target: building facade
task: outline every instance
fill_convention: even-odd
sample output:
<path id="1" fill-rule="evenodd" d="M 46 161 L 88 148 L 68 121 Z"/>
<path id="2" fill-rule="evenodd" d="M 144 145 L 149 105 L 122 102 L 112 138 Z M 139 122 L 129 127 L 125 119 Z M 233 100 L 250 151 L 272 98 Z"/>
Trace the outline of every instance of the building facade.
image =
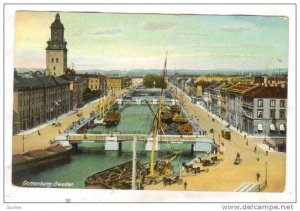
<path id="1" fill-rule="evenodd" d="M 122 77 L 112 76 L 108 76 L 106 80 L 107 90 L 109 91 L 113 91 L 111 92 L 115 91 L 120 90 L 122 89 L 124 85 L 123 84 L 123 79 Z"/>
<path id="2" fill-rule="evenodd" d="M 243 117 L 244 111 L 242 108 L 243 100 L 243 94 L 257 87 L 258 87 L 258 85 L 252 84 L 235 84 L 226 89 L 225 97 L 226 103 L 226 111 L 225 120 L 231 125 L 235 127 L 239 130 L 243 129 L 242 128 Z"/>
<path id="3" fill-rule="evenodd" d="M 60 16 L 57 12 L 55 19 L 55 20 L 51 25 L 51 37 L 47 43 L 46 54 L 46 75 L 50 75 L 57 76 L 63 75 L 67 69 L 67 51 L 68 51 L 66 47 L 67 43 L 64 38 L 64 27 L 60 20 Z"/>
<path id="4" fill-rule="evenodd" d="M 142 85 L 143 83 L 143 77 L 136 76 L 132 76 L 134 77 L 131 77 L 131 82 L 133 87 L 135 87 L 139 85 Z"/>
<path id="5" fill-rule="evenodd" d="M 279 87 L 264 87 L 260 86 L 248 92 L 243 95 L 243 105 L 242 107 L 244 111 L 243 126 L 243 130 L 250 134 L 256 135 L 267 136 L 286 136 L 286 116 L 287 112 L 286 108 L 287 104 L 287 89 Z"/>
<path id="6" fill-rule="evenodd" d="M 62 79 L 51 76 L 36 76 L 38 77 L 27 78 L 23 78 L 19 77 L 15 78 L 14 82 L 13 125 L 13 133 L 17 133 L 23 130 L 29 129 L 34 127 L 47 121 L 57 117 L 62 114 L 68 112 L 70 109 L 70 99 L 69 82 Z"/>
<path id="7" fill-rule="evenodd" d="M 77 108 L 79 106 L 83 104 L 83 95 L 84 89 L 83 85 L 82 80 L 79 76 L 71 75 L 63 75 L 59 77 L 69 82 L 70 98 L 70 109 L 73 110 Z"/>

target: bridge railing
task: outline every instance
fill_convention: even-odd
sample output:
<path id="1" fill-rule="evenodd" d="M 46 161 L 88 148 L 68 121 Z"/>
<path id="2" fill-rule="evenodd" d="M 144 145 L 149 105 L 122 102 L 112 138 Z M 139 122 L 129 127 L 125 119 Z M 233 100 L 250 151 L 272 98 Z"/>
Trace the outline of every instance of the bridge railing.
<path id="1" fill-rule="evenodd" d="M 151 136 L 147 134 L 68 134 L 67 137 L 69 141 L 86 141 L 90 140 L 95 141 L 105 141 L 107 136 L 108 137 L 117 137 L 118 142 L 119 141 L 132 141 L 135 135 L 139 141 L 145 141 Z M 158 135 L 157 137 L 157 141 L 162 142 L 170 141 L 169 142 L 175 141 L 179 142 L 184 141 L 198 141 L 202 139 L 208 139 L 208 137 L 203 135 Z"/>

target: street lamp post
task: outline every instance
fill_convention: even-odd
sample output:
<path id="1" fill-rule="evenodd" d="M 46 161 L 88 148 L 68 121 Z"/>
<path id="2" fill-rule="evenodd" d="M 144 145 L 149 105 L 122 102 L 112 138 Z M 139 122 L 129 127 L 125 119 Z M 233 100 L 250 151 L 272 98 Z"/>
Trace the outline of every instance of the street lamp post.
<path id="1" fill-rule="evenodd" d="M 23 152 L 25 152 L 25 144 L 24 140 L 25 138 L 23 134 L 22 139 Z"/>
<path id="2" fill-rule="evenodd" d="M 265 165 L 265 185 L 267 185 L 267 165 L 268 165 L 266 160 Z"/>

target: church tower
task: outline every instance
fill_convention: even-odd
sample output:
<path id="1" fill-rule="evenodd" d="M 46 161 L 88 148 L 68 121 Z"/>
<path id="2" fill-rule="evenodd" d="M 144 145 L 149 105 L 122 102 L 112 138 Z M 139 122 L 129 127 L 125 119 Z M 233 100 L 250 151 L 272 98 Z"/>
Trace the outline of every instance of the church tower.
<path id="1" fill-rule="evenodd" d="M 64 39 L 64 27 L 60 20 L 60 17 L 58 13 L 57 13 L 55 17 L 55 21 L 52 23 L 50 28 L 51 30 L 51 37 L 47 43 L 46 54 L 46 75 L 50 75 L 57 76 L 64 75 L 67 68 L 67 51 L 68 51 L 66 47 L 67 43 Z"/>

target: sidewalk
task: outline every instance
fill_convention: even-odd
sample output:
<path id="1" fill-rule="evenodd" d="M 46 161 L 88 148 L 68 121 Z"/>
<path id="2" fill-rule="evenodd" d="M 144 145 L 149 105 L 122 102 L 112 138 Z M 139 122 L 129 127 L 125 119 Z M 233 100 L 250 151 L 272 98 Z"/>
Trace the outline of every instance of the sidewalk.
<path id="1" fill-rule="evenodd" d="M 25 130 L 17 134 L 14 135 L 18 136 L 21 136 L 30 134 L 38 131 L 39 130 L 40 130 L 54 123 L 58 122 L 63 119 L 77 112 L 73 110 L 71 111 L 70 111 L 61 115 L 54 119 L 47 121 L 44 123 L 33 128 Z"/>
<path id="2" fill-rule="evenodd" d="M 247 138 L 263 140 L 264 139 L 282 139 L 286 137 L 276 136 L 272 137 L 268 136 L 261 136 L 249 135 L 248 133 L 239 131 L 237 128 L 231 125 L 225 120 L 223 120 L 218 116 L 209 111 L 208 110 L 208 109 L 199 104 L 196 104 L 197 106 L 198 107 L 207 113 L 212 119 L 216 120 L 222 124 L 223 124 L 225 128 L 226 126 L 230 125 L 229 129 L 233 131 L 243 137 L 246 135 Z M 190 101 L 191 101 L 191 98 L 185 93 L 180 89 L 178 87 L 177 90 L 178 91 L 185 96 L 184 97 Z"/>

